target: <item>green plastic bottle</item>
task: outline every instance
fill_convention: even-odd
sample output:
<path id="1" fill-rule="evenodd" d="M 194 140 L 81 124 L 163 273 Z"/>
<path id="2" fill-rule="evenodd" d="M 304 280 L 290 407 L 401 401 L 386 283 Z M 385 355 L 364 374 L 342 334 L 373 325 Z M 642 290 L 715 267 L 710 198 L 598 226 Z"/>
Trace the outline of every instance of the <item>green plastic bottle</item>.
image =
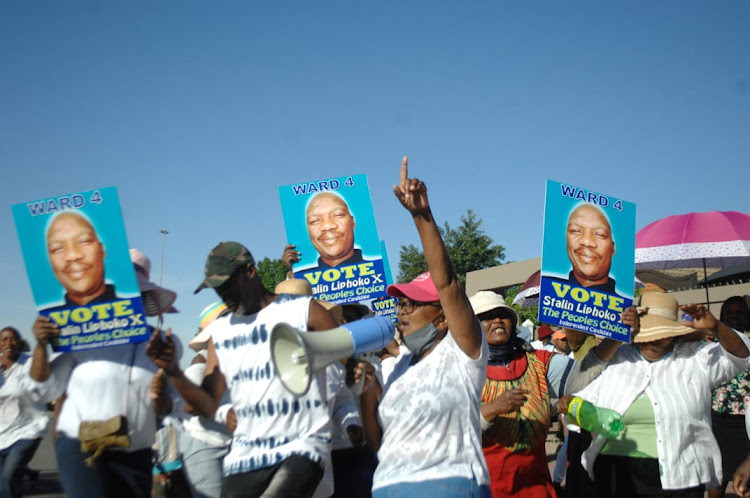
<path id="1" fill-rule="evenodd" d="M 568 415 L 572 422 L 588 431 L 596 433 L 608 438 L 615 438 L 622 432 L 625 426 L 620 414 L 613 410 L 598 407 L 586 401 L 579 397 L 574 397 L 571 401 L 568 408 Z"/>

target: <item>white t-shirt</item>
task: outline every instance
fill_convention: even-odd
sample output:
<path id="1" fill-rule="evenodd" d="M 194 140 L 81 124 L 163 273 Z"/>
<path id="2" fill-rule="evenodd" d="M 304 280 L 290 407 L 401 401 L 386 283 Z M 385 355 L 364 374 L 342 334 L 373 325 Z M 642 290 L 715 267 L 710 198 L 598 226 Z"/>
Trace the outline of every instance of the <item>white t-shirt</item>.
<path id="1" fill-rule="evenodd" d="M 480 485 L 489 485 L 488 472 L 481 445 L 480 412 L 481 394 L 486 375 L 486 367 L 489 350 L 483 333 L 481 355 L 474 361 L 462 351 L 449 332 L 445 337 L 429 354 L 414 365 L 410 365 L 413 354 L 400 355 L 385 387 L 378 411 L 379 420 L 384 433 L 378 455 L 379 463 L 373 478 L 373 490 L 400 482 L 417 482 L 454 477 L 473 479 Z"/>
<path id="2" fill-rule="evenodd" d="M 150 397 L 150 384 L 157 369 L 145 352 L 147 341 L 136 344 L 129 344 L 61 354 L 51 361 L 52 375 L 55 383 L 56 395 L 67 394 L 57 422 L 57 431 L 71 438 L 77 438 L 81 421 L 100 421 L 126 414 L 131 445 L 123 450 L 134 451 L 151 447 L 154 443 L 156 428 L 156 416 Z M 110 449 L 119 452 L 118 446 Z"/>
<path id="3" fill-rule="evenodd" d="M 229 315 L 217 319 L 209 326 L 221 369 L 226 381 L 237 422 L 230 451 L 224 461 L 224 475 L 238 474 L 276 465 L 293 454 L 300 455 L 322 464 L 329 450 L 330 440 L 330 419 L 323 371 L 314 379 L 307 394 L 296 398 L 285 389 L 274 368 L 270 350 L 270 334 L 276 323 L 285 322 L 298 330 L 307 331 L 310 297 L 279 295 L 276 300 L 255 314 L 247 316 Z"/>
<path id="4" fill-rule="evenodd" d="M 34 439 L 44 436 L 48 423 L 48 417 L 45 402 L 49 401 L 48 388 L 50 383 L 36 383 L 29 377 L 29 372 L 32 361 L 30 356 L 22 353 L 17 361 L 5 372 L 0 372 L 0 450 L 7 448 L 18 441 L 24 439 Z"/>

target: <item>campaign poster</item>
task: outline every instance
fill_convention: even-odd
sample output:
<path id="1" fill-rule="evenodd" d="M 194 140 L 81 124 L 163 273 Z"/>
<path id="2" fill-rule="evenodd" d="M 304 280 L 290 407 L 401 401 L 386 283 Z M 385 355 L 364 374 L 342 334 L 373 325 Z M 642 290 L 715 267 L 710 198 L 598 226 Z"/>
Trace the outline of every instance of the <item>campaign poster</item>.
<path id="1" fill-rule="evenodd" d="M 546 191 L 539 313 L 539 321 L 630 343 L 631 329 L 620 320 L 622 311 L 633 304 L 635 261 L 635 204 L 620 199 L 581 188 L 547 180 Z"/>
<path id="2" fill-rule="evenodd" d="M 145 315 L 133 264 L 130 259 L 127 239 L 116 188 L 109 187 L 12 205 L 12 209 L 28 276 L 36 306 L 40 314 L 49 317 L 60 326 L 60 334 L 52 348 L 57 351 L 68 352 L 146 341 L 150 335 L 145 320 Z"/>
<path id="3" fill-rule="evenodd" d="M 398 311 L 396 307 L 397 299 L 389 296 L 385 296 L 373 300 L 370 304 L 372 312 L 377 316 L 385 316 L 392 319 L 395 323 L 397 320 Z M 381 252 L 385 268 L 386 280 L 388 285 L 393 283 L 386 246 L 384 241 L 380 241 Z"/>
<path id="4" fill-rule="evenodd" d="M 316 298 L 337 304 L 344 304 L 369 300 L 385 295 L 387 281 L 366 176 L 361 174 L 283 186 L 279 188 L 282 209 L 288 241 L 296 246 L 296 250 L 301 252 L 300 261 L 293 266 L 294 278 L 306 278 L 310 283 Z"/>

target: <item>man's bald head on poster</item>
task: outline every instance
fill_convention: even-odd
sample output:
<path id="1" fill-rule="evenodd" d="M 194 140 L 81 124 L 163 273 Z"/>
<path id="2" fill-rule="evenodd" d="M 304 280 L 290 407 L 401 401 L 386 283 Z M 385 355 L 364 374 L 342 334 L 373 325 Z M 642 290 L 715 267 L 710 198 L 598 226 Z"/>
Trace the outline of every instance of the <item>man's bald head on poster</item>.
<path id="1" fill-rule="evenodd" d="M 593 204 L 583 204 L 574 209 L 569 217 L 566 232 L 566 242 L 568 255 L 573 267 L 573 272 L 577 280 L 585 287 L 603 284 L 607 282 L 615 250 L 615 244 L 613 239 L 611 226 L 608 219 L 602 210 Z"/>
<path id="2" fill-rule="evenodd" d="M 354 235 L 355 221 L 345 200 L 340 196 L 331 192 L 320 192 L 310 199 L 306 211 L 306 225 L 311 242 L 319 254 L 321 261 L 330 266 L 336 266 L 351 257 L 354 253 Z"/>
<path id="3" fill-rule="evenodd" d="M 66 211 L 55 216 L 49 225 L 46 236 L 48 257 L 54 273 L 57 279 L 66 290 L 67 299 L 77 304 L 84 305 L 106 292 L 104 261 L 106 252 L 91 222 L 84 216 L 76 212 Z"/>

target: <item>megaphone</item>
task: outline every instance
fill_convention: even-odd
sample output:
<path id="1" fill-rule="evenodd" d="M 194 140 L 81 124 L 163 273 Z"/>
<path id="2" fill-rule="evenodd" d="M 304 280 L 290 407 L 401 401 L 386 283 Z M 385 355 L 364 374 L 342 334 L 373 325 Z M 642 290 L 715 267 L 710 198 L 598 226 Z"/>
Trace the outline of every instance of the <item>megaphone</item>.
<path id="1" fill-rule="evenodd" d="M 302 332 L 285 323 L 279 323 L 271 330 L 270 341 L 271 353 L 273 364 L 285 388 L 295 396 L 301 396 L 307 393 L 311 381 L 317 373 L 331 363 L 343 360 L 355 355 L 384 348 L 394 338 L 395 326 L 390 318 L 375 316 L 346 324 L 331 330 L 319 332 Z"/>

